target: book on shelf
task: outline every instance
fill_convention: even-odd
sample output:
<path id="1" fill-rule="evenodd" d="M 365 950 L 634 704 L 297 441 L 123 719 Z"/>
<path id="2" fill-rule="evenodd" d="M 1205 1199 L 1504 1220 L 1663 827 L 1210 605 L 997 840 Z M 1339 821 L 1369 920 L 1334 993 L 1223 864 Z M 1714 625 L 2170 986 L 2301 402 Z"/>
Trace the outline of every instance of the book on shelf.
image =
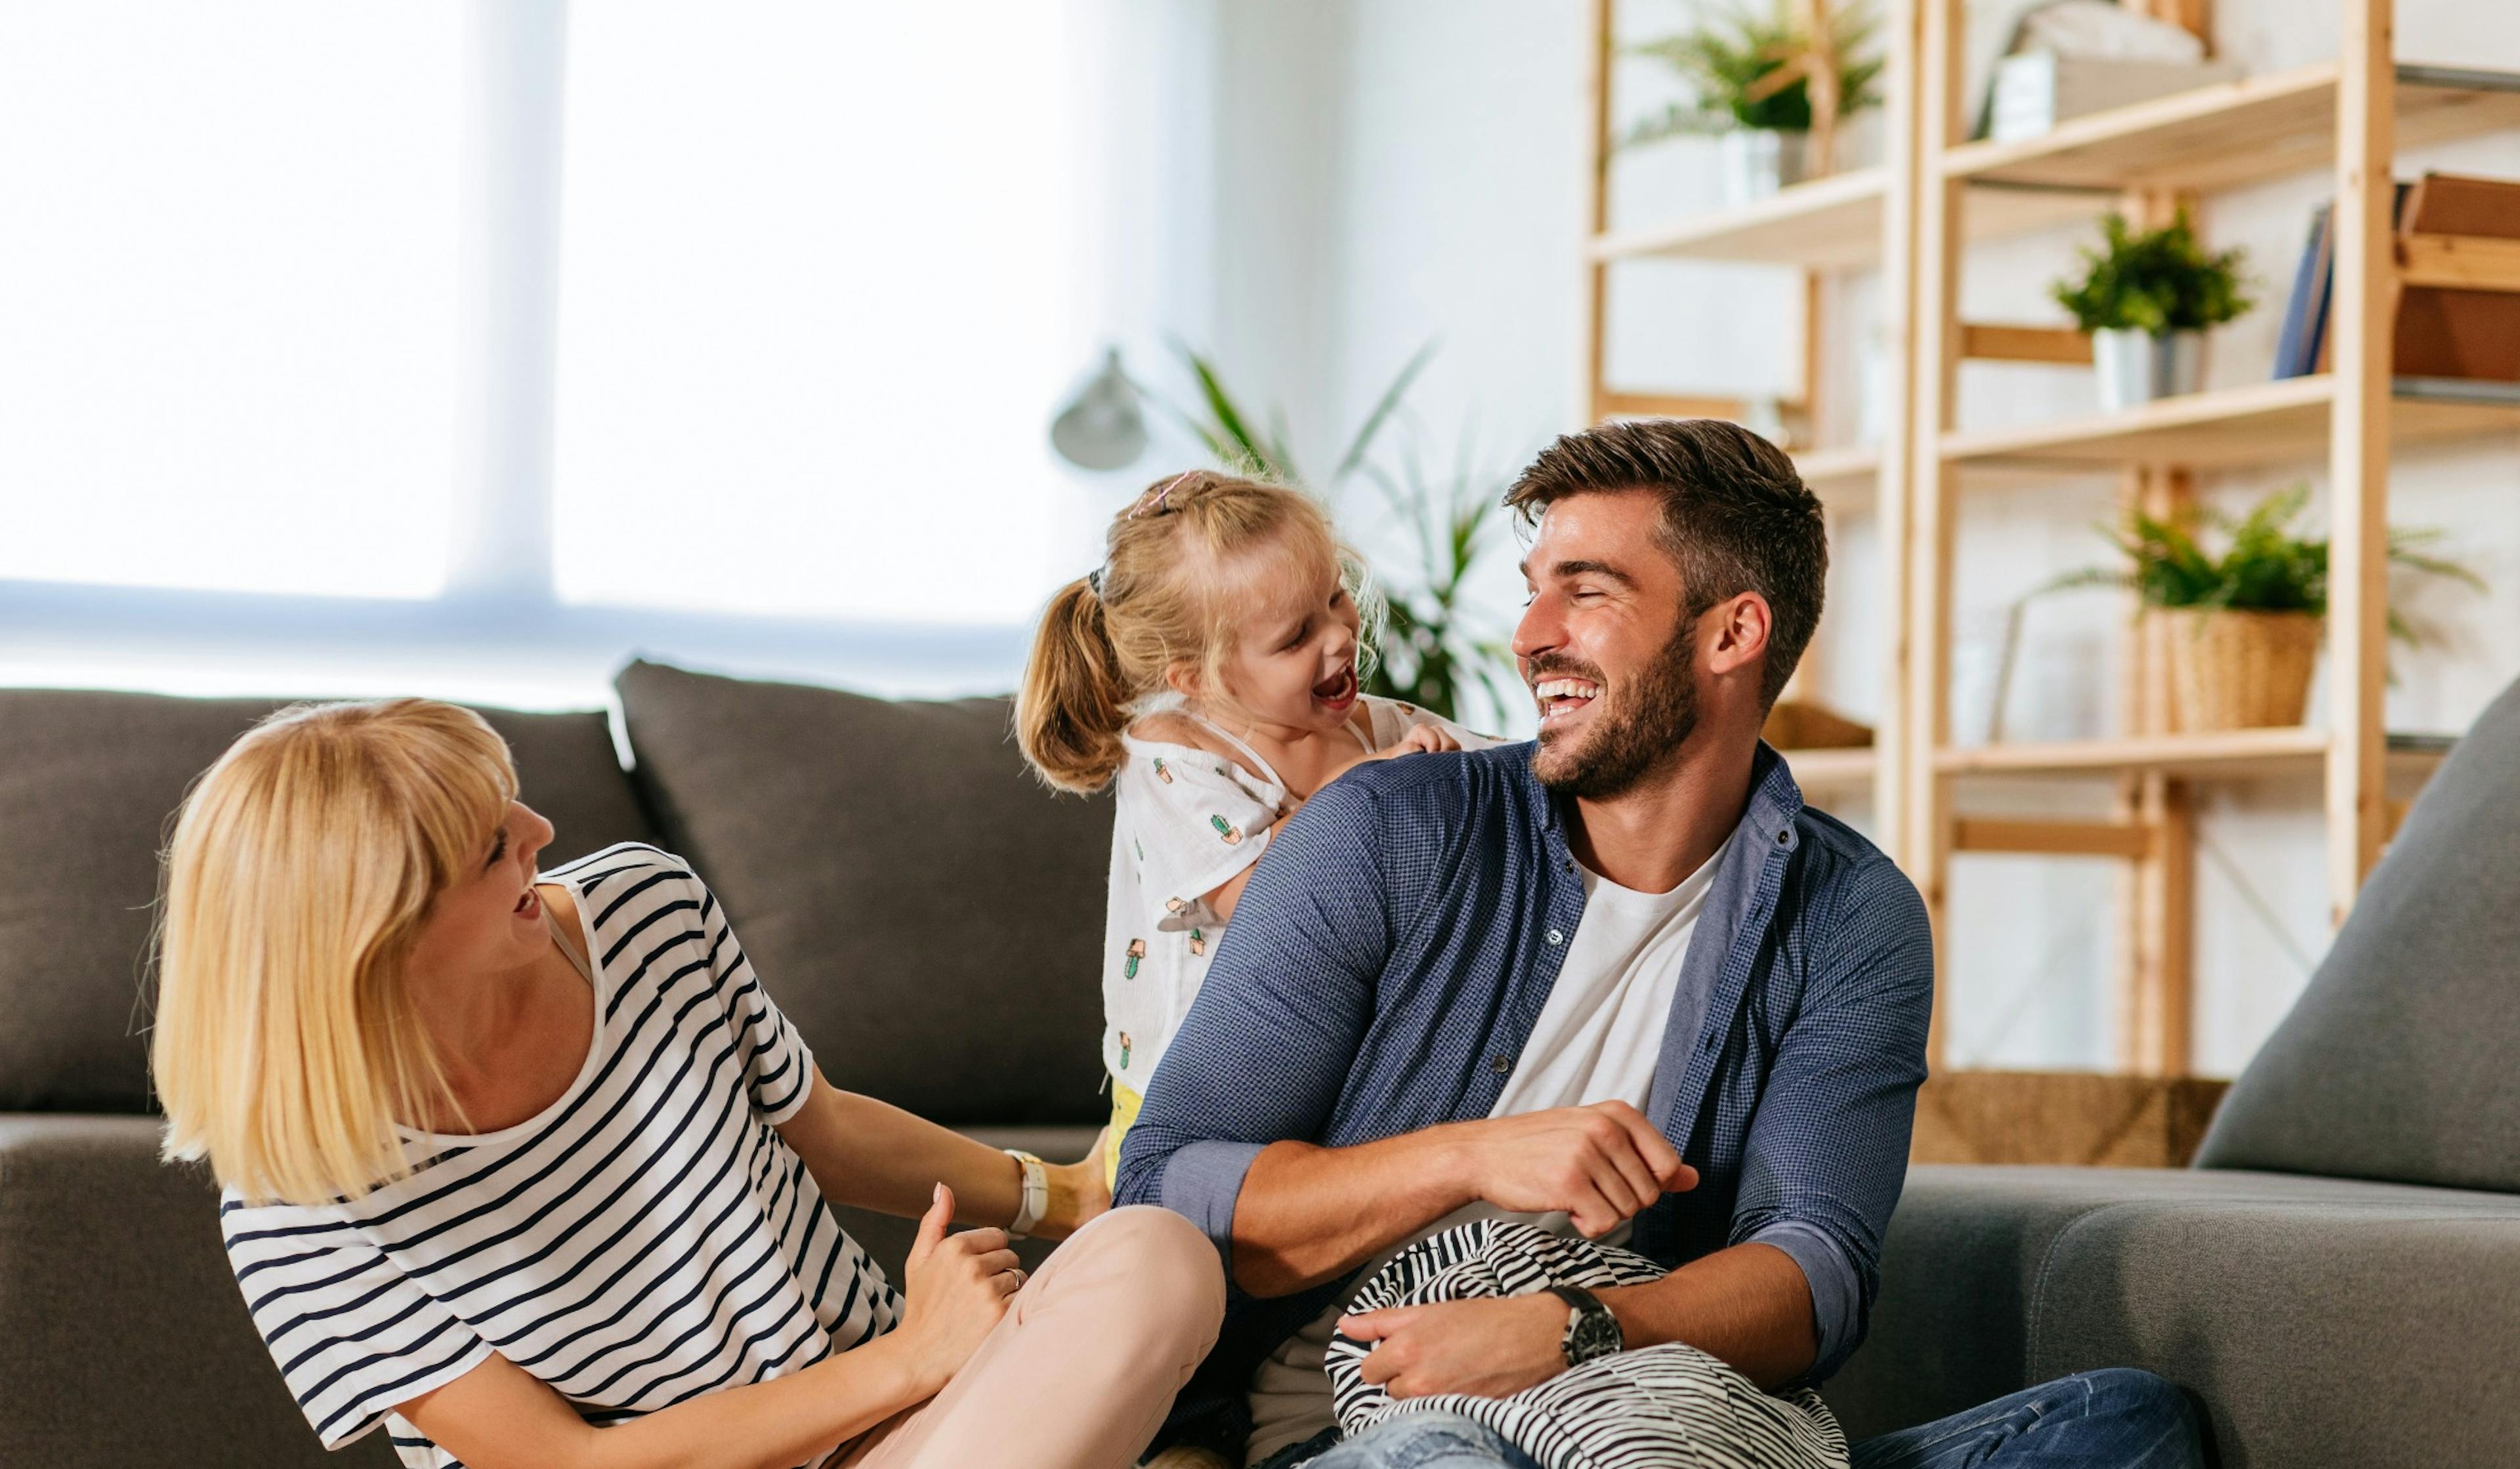
<path id="1" fill-rule="evenodd" d="M 2276 347 L 2273 377 L 2278 379 L 2309 376 L 2316 368 L 2318 344 L 2323 338 L 2326 312 L 2332 292 L 2332 204 L 2322 203 L 2314 208 L 2309 234 L 2287 299 Z"/>
<path id="2" fill-rule="evenodd" d="M 2508 402 L 2514 399 L 2493 388 L 2520 382 L 2520 293 L 2411 286 L 2398 293 L 2392 338 L 2394 388 L 2401 395 L 2445 401 Z M 2400 241 L 2416 234 L 2520 239 L 2520 182 L 2430 173 L 2396 186 L 2393 232 Z M 2331 370 L 2335 211 L 2329 203 L 2315 208 L 2278 334 L 2272 376 L 2280 380 Z"/>

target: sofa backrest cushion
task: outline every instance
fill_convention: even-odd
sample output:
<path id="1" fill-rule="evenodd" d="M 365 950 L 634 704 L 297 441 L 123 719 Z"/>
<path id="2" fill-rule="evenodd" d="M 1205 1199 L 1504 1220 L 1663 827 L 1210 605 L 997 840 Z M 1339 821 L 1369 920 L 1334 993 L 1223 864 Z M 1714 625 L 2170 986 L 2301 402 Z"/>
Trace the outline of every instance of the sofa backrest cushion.
<path id="1" fill-rule="evenodd" d="M 159 852 L 189 784 L 243 732 L 284 702 L 267 699 L 196 699 L 114 692 L 0 690 L 0 1110 L 150 1111 L 143 973 L 156 915 Z M 482 710 L 515 751 L 524 800 L 553 820 L 559 831 L 547 865 L 622 840 L 655 840 L 619 762 L 603 713 L 534 714 Z"/>
<path id="2" fill-rule="evenodd" d="M 2455 746 L 2421 792 L 2300 1000 L 2231 1090 L 2199 1152 L 2200 1167 L 2263 1170 L 2520 1192 L 2520 1088 L 2513 1065 L 2520 1048 L 2520 684 L 2502 693 Z"/>
<path id="3" fill-rule="evenodd" d="M 1089 1123 L 1108 1107 L 1100 1097 L 1101 964 L 1111 824 L 1110 801 L 1054 795 L 1029 776 L 1012 739 L 1008 700 L 892 701 L 829 689 L 733 680 L 640 661 L 616 681 L 640 782 L 675 849 L 716 893 L 767 990 L 797 1025 L 832 1082 L 949 1124 L 1020 1125 Z"/>

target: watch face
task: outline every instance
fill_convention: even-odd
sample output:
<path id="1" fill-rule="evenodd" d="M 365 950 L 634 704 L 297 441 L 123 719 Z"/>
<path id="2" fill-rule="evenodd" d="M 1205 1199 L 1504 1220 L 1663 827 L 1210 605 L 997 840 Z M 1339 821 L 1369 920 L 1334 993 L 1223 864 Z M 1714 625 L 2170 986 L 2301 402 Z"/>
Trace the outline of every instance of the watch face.
<path id="1" fill-rule="evenodd" d="M 1615 1317 L 1607 1310 L 1596 1309 L 1578 1312 L 1569 1333 L 1568 1356 L 1580 1361 L 1613 1354 L 1621 1350 L 1622 1338 Z"/>

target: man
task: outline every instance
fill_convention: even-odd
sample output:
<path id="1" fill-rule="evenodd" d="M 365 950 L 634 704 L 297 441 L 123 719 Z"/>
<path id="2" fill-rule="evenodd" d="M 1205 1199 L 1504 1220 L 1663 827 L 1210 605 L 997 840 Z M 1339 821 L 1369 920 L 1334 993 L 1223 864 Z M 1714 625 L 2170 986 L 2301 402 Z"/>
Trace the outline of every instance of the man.
<path id="1" fill-rule="evenodd" d="M 1822 512 L 1782 453 L 1736 426 L 1709 420 L 1616 423 L 1559 439 L 1523 473 L 1506 502 L 1538 526 L 1524 569 L 1531 596 L 1513 648 L 1544 718 L 1537 743 L 1364 766 L 1313 797 L 1261 863 L 1122 1152 L 1118 1202 L 1161 1202 L 1199 1223 L 1223 1251 L 1236 1303 L 1180 1421 L 1234 1432 L 1246 1464 L 1339 1466 L 1528 1463 L 1468 1419 L 1403 1415 L 1338 1447 L 1321 1358 L 1348 1287 L 1406 1244 L 1464 1219 L 1507 1214 L 1641 1252 L 1672 1273 L 1573 1308 L 1553 1295 L 1449 1303 L 1355 1317 L 1347 1333 L 1376 1344 L 1363 1370 L 1396 1397 L 1510 1394 L 1552 1376 L 1612 1318 L 1622 1349 L 1678 1341 L 1705 1350 L 1771 1391 L 1824 1380 L 1863 1340 L 1881 1237 L 1901 1189 L 1931 1002 L 1931 950 L 1922 903 L 1894 865 L 1845 825 L 1809 809 L 1759 729 L 1818 624 L 1827 560 Z M 2194 1432 L 2176 1390 L 2141 1373 L 2105 1373 L 2059 1384 L 1859 1448 L 1858 1464 L 1945 1464 L 2035 1451 L 2043 1462 L 2186 1464 Z"/>

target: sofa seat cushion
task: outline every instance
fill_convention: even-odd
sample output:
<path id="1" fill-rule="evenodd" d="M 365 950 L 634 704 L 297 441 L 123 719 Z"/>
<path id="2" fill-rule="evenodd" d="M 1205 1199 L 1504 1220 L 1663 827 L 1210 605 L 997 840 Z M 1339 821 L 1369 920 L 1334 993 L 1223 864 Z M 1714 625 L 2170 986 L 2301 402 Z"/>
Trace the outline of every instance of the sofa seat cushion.
<path id="1" fill-rule="evenodd" d="M 1883 1285 L 1868 1342 L 1824 1394 L 1855 1435 L 1918 1423 L 2069 1372 L 2114 1364 L 2146 1367 L 2187 1388 L 2203 1402 L 2225 1466 L 2520 1462 L 2520 1399 L 2509 1393 L 2510 1362 L 2520 1358 L 2520 1196 L 2246 1172 L 1926 1167 L 1913 1169 L 1884 1247 Z"/>
<path id="2" fill-rule="evenodd" d="M 382 1433 L 373 1433 L 336 1455 L 327 1453 L 297 1409 L 248 1315 L 221 1244 L 215 1189 L 202 1171 L 158 1162 L 158 1122 L 138 1116 L 0 1115 L 0 1465 L 90 1469 L 136 1465 L 235 1464 L 266 1469 L 382 1469 L 397 1462 Z M 1061 1161 L 1081 1157 L 1094 1141 L 1094 1128 L 972 1129 L 981 1140 Z M 844 1208 L 835 1212 L 897 1282 L 915 1224 Z M 1035 1268 L 1053 1246 L 1038 1240 L 1018 1247 Z"/>
<path id="3" fill-rule="evenodd" d="M 96 691 L 0 690 L 0 1110 L 150 1111 L 142 985 L 158 889 L 158 852 L 188 787 L 240 734 L 282 703 L 271 699 L 199 699 Z M 612 746 L 607 716 L 599 712 L 548 714 L 482 710 L 515 753 L 525 800 L 552 820 L 559 833 L 547 861 L 554 864 L 621 840 L 655 839 Z"/>
<path id="4" fill-rule="evenodd" d="M 616 680 L 637 770 L 673 850 L 686 858 L 721 900 L 765 987 L 798 1027 L 832 1082 L 948 1124 L 1090 1124 L 1108 1112 L 1101 1088 L 1101 951 L 1110 855 L 1110 801 L 1054 795 L 1029 775 L 1012 740 L 1009 700 L 889 701 L 824 688 L 733 680 L 639 661 Z"/>

